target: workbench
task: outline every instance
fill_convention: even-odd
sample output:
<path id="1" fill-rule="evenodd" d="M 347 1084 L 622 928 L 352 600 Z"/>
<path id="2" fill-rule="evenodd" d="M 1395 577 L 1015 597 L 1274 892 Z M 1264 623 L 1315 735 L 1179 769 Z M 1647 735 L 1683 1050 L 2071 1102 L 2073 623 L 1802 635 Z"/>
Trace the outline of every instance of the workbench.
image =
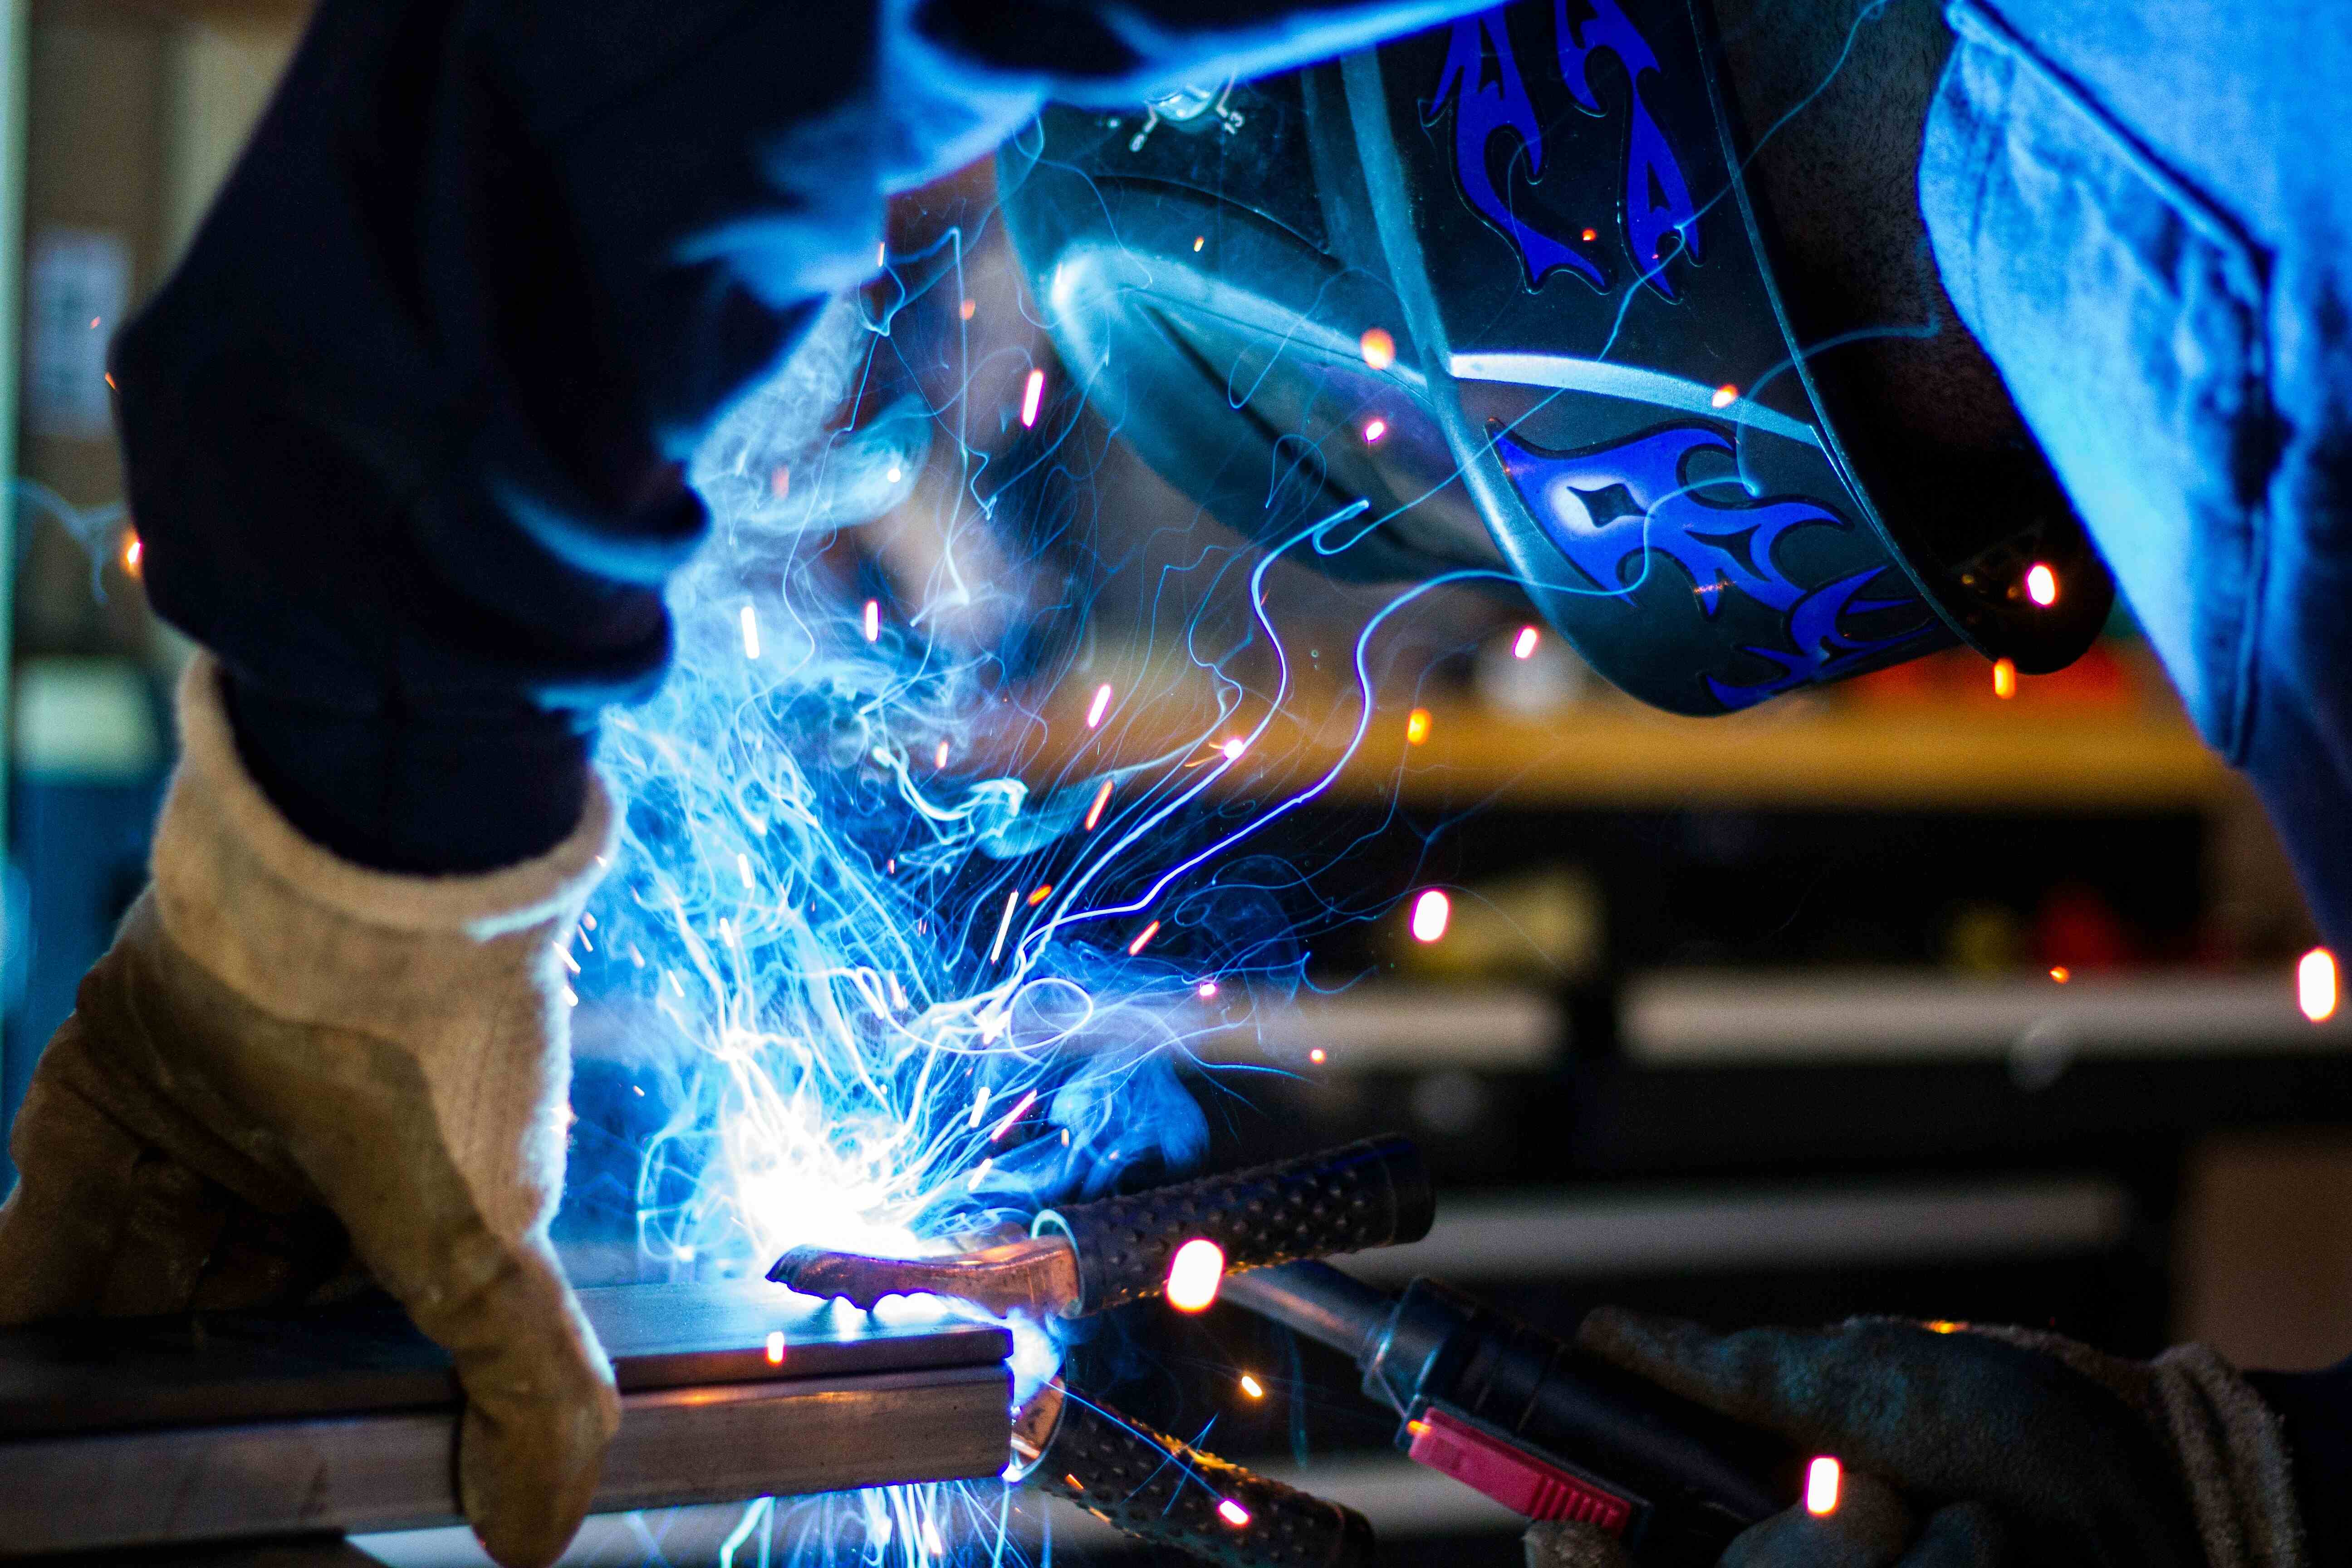
<path id="1" fill-rule="evenodd" d="M 450 1522 L 458 1517 L 453 1457 L 460 1399 L 449 1362 L 386 1300 L 299 1313 L 81 1322 L 0 1332 L 0 1559 L 236 1542 L 297 1541 Z M 1009 1459 L 1009 1334 L 909 1304 L 887 1319 L 793 1295 L 761 1282 L 584 1289 L 580 1299 L 614 1363 L 625 1410 L 592 1507 L 599 1512 L 996 1476 Z"/>

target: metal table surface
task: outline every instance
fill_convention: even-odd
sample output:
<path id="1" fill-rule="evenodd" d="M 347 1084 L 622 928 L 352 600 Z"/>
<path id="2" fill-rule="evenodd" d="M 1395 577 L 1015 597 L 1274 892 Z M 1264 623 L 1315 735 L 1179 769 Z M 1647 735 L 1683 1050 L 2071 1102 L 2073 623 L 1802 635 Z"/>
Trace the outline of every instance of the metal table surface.
<path id="1" fill-rule="evenodd" d="M 384 1302 L 318 1312 L 66 1324 L 0 1332 L 0 1557 L 424 1526 L 457 1520 L 453 1452 L 460 1401 L 447 1359 Z M 1009 1458 L 1010 1339 L 1003 1329 L 908 1310 L 886 1320 L 792 1295 L 759 1281 L 720 1285 L 621 1287 L 581 1291 L 582 1302 L 614 1363 L 625 1409 L 593 1507 L 604 1511 L 997 1475 Z"/>

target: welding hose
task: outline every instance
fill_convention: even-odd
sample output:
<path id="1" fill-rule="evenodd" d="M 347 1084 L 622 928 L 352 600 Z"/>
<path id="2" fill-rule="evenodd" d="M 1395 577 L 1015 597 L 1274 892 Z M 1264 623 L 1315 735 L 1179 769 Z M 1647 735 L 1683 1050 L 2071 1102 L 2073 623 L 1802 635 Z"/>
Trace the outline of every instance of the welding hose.
<path id="1" fill-rule="evenodd" d="M 1221 1247 L 1229 1272 L 1420 1240 L 1433 1222 L 1434 1200 L 1426 1169 L 1411 1141 L 1392 1136 L 1368 1140 L 1306 1157 L 1038 1214 L 1032 1234 L 1066 1237 L 1076 1255 L 1080 1288 L 1070 1315 L 1094 1313 L 1161 1292 L 1176 1249 L 1191 1240 L 1207 1239 Z"/>
<path id="2" fill-rule="evenodd" d="M 1360 1513 L 1260 1476 L 1071 1394 L 1057 1381 L 1048 1384 L 1023 1413 L 1023 1424 L 1042 1439 L 1030 1446 L 1016 1439 L 1015 1454 L 1026 1461 L 1024 1484 L 1074 1502 L 1127 1535 L 1229 1568 L 1375 1568 L 1375 1545 L 1370 1523 Z"/>

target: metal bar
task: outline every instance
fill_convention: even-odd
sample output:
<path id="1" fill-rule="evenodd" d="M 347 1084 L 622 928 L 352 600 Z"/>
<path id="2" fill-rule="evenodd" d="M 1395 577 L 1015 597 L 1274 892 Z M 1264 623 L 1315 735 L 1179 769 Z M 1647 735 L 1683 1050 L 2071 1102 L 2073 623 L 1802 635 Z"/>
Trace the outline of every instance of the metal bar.
<path id="1" fill-rule="evenodd" d="M 0 1338 L 0 1558 L 66 1552 L 433 1525 L 457 1519 L 453 1465 L 459 1405 L 446 1359 L 395 1316 L 378 1310 L 15 1331 Z M 996 1476 L 1009 1460 L 1011 1386 L 1003 1330 L 909 1310 L 888 1320 L 841 1311 L 761 1284 L 584 1290 L 582 1300 L 613 1357 L 624 1394 L 624 1424 L 607 1456 L 593 1508 L 617 1510 Z"/>

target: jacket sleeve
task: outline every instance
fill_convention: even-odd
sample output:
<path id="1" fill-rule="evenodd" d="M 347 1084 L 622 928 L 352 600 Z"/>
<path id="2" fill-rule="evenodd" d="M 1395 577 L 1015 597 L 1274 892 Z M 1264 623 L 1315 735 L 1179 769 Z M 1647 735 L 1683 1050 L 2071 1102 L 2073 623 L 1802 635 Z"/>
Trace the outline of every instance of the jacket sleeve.
<path id="1" fill-rule="evenodd" d="M 1473 8 L 1463 0 L 1286 5 L 1280 0 L 324 0 L 267 114 L 178 271 L 115 344 L 112 374 L 151 595 L 162 615 L 222 656 L 245 759 L 298 826 L 354 857 L 399 869 L 469 869 L 542 850 L 577 816 L 596 709 L 646 691 L 664 669 L 669 640 L 661 584 L 707 531 L 684 464 L 714 419 L 786 356 L 822 300 L 870 271 L 888 194 L 983 153 L 1053 92 L 1119 102 L 1189 76 L 1275 69 Z M 511 812 L 436 805 L 488 788 Z"/>

